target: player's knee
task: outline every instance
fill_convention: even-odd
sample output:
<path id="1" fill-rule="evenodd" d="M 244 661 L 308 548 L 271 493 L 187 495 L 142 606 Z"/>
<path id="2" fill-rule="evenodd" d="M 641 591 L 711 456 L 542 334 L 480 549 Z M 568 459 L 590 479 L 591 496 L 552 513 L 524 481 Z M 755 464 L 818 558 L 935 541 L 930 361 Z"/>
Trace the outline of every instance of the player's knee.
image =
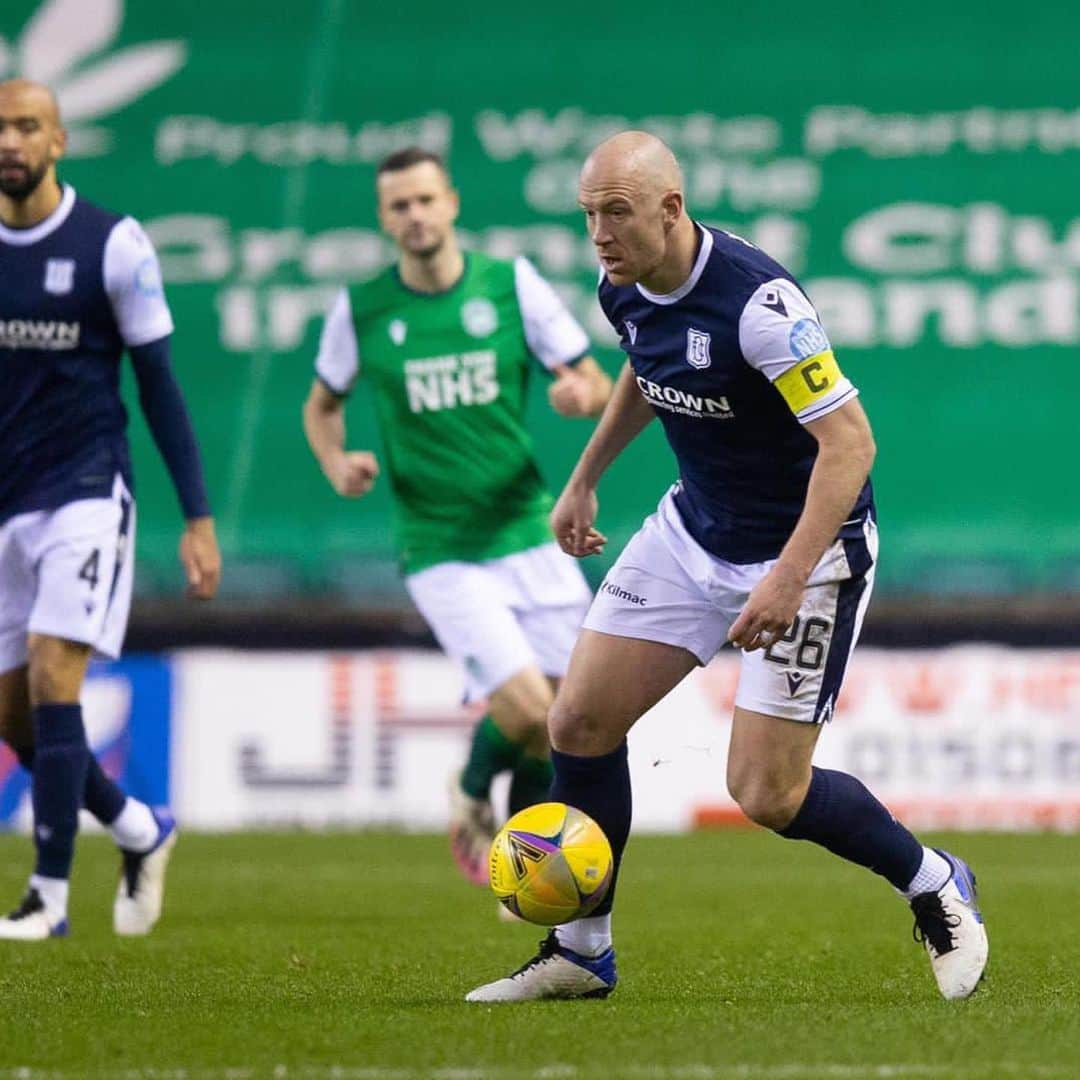
<path id="1" fill-rule="evenodd" d="M 64 684 L 64 679 L 56 666 L 44 662 L 37 665 L 31 665 L 29 682 L 31 697 L 35 703 L 57 702 L 63 699 L 62 688 Z"/>
<path id="2" fill-rule="evenodd" d="M 28 644 L 28 682 L 30 698 L 35 703 L 77 701 L 88 656 L 88 647 L 40 635 L 31 635 Z"/>
<path id="3" fill-rule="evenodd" d="M 538 699 L 529 702 L 522 711 L 522 718 L 525 724 L 531 731 L 534 737 L 542 737 L 546 740 L 548 717 L 551 701 Z"/>
<path id="4" fill-rule="evenodd" d="M 729 792 L 748 819 L 761 826 L 774 830 L 783 829 L 794 819 L 805 797 L 805 783 L 801 780 L 793 781 L 789 778 L 757 773 L 749 769 L 729 768 L 728 779 Z"/>
<path id="5" fill-rule="evenodd" d="M 611 751 L 621 740 L 612 736 L 599 711 L 585 707 L 560 694 L 551 706 L 548 718 L 548 730 L 551 746 L 560 752 L 580 756 L 596 756 Z"/>

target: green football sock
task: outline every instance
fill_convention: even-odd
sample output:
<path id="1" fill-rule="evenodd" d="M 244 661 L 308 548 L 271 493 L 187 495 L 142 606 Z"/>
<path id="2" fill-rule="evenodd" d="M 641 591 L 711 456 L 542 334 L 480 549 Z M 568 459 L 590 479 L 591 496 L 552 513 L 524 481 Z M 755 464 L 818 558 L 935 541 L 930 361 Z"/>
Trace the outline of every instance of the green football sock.
<path id="1" fill-rule="evenodd" d="M 508 808 L 511 815 L 531 805 L 549 801 L 550 797 L 549 792 L 554 775 L 551 760 L 523 755 L 514 770 L 508 796 Z"/>
<path id="2" fill-rule="evenodd" d="M 469 755 L 462 773 L 461 785 L 466 794 L 479 799 L 488 799 L 493 778 L 500 772 L 515 768 L 522 757 L 523 747 L 513 742 L 501 732 L 490 715 L 485 715 L 474 730 Z"/>

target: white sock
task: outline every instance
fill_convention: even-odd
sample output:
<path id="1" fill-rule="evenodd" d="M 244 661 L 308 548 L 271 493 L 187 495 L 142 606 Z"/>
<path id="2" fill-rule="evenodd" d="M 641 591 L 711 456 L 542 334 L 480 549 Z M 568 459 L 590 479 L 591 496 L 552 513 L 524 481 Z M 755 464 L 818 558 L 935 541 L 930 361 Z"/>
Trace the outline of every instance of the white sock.
<path id="1" fill-rule="evenodd" d="M 66 917 L 69 891 L 69 882 L 65 879 L 58 879 L 35 874 L 30 877 L 29 882 L 30 887 L 38 892 L 45 906 L 48 919 L 53 924 L 60 922 Z"/>
<path id="2" fill-rule="evenodd" d="M 612 946 L 611 916 L 610 912 L 609 914 L 584 918 L 556 927 L 556 936 L 560 945 L 586 957 L 595 958 Z"/>
<path id="3" fill-rule="evenodd" d="M 919 894 L 939 891 L 950 879 L 952 872 L 951 864 L 937 852 L 930 848 L 923 846 L 923 859 L 917 872 L 907 888 L 902 891 L 905 898 L 909 900 Z"/>
<path id="4" fill-rule="evenodd" d="M 159 838 L 159 826 L 150 809 L 146 804 L 129 796 L 117 818 L 108 826 L 108 830 L 118 846 L 123 849 L 136 852 L 144 852 L 150 850 Z"/>

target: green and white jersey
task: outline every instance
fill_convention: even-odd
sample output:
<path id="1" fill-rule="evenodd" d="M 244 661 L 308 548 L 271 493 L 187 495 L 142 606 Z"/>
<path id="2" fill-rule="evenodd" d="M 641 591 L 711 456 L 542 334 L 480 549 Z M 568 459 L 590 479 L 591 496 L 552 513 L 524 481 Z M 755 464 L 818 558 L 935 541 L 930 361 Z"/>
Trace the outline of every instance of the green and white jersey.
<path id="1" fill-rule="evenodd" d="M 339 293 L 326 318 L 316 362 L 316 374 L 335 395 L 347 396 L 358 376 L 365 377 L 372 389 L 385 455 L 384 465 L 395 497 L 396 540 L 406 574 L 446 561 L 484 561 L 550 541 L 547 516 L 553 501 L 543 485 L 523 419 L 529 373 L 536 360 L 548 369 L 580 359 L 588 350 L 587 336 L 549 285 L 524 257 L 508 262 L 469 252 L 462 278 L 441 294 L 420 294 L 404 286 L 394 266 L 371 281 Z"/>

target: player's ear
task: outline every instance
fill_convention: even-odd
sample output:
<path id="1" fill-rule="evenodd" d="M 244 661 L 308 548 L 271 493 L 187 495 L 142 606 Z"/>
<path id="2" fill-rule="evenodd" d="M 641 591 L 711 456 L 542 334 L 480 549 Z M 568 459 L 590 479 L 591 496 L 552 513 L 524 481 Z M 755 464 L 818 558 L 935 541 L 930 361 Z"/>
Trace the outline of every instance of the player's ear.
<path id="1" fill-rule="evenodd" d="M 456 188 L 450 187 L 448 190 L 448 196 L 451 201 L 452 211 L 451 221 L 456 222 L 460 212 L 460 195 Z"/>
<path id="2" fill-rule="evenodd" d="M 672 230 L 682 215 L 684 206 L 682 193 L 675 191 L 669 191 L 662 197 L 661 205 L 664 227 L 666 232 Z"/>
<path id="3" fill-rule="evenodd" d="M 53 144 L 54 160 L 58 160 L 64 157 L 66 153 L 68 140 L 68 134 L 66 129 L 61 125 L 57 125 L 53 139 Z"/>

